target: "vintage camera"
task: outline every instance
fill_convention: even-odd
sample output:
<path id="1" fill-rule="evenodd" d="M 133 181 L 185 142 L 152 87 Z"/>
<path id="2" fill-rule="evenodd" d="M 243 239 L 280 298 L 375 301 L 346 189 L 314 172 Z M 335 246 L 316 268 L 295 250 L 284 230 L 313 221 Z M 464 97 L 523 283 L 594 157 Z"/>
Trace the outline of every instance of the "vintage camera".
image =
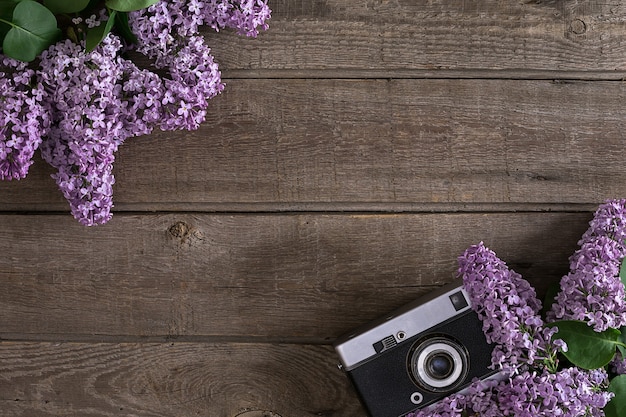
<path id="1" fill-rule="evenodd" d="M 372 417 L 398 417 L 434 404 L 443 398 L 466 387 L 474 378 L 483 379 L 494 377 L 496 372 L 490 369 L 493 346 L 487 343 L 482 328 L 482 323 L 471 307 L 468 296 L 460 283 L 453 283 L 425 296 L 354 332 L 338 339 L 333 345 L 341 360 L 340 367 L 345 370 L 356 389 L 363 404 Z"/>

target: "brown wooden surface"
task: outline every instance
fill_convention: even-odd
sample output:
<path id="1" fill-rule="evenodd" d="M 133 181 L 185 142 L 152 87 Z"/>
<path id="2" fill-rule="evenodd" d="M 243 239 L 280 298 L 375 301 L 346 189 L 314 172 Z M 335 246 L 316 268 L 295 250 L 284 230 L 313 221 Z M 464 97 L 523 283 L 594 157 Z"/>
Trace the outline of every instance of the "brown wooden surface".
<path id="1" fill-rule="evenodd" d="M 356 416 L 362 415 L 359 403 L 350 390 L 348 381 L 335 365 L 336 358 L 331 347 L 322 345 L 300 345 L 257 343 L 55 343 L 35 343 L 3 342 L 0 360 L 1 415 L 12 416 L 27 416 L 72 415 L 89 417 L 96 416 L 175 416 L 179 417 L 204 416 L 270 417 L 289 415 L 308 417 L 337 415 Z"/>
<path id="2" fill-rule="evenodd" d="M 292 209 L 302 203 L 337 203 L 323 208 L 352 210 L 382 202 L 388 210 L 411 203 L 594 203 L 608 196 L 626 195 L 626 183 L 617 179 L 626 176 L 626 166 L 621 152 L 624 134 L 621 108 L 626 101 L 626 86 L 621 82 L 567 82 L 511 80 L 233 80 L 224 94 L 216 99 L 208 121 L 196 132 L 156 133 L 149 137 L 132 139 L 117 153 L 115 199 L 117 210 L 231 210 L 241 205 L 263 204 L 268 210 Z M 43 162 L 39 160 L 28 179 L 4 185 L 8 197 L 0 201 L 0 210 L 64 210 L 67 205 L 53 183 Z"/>
<path id="3" fill-rule="evenodd" d="M 437 76 L 437 70 L 507 70 L 516 73 L 520 70 L 545 71 L 623 71 L 626 60 L 626 46 L 624 42 L 624 21 L 626 6 L 619 0 L 598 1 L 562 0 L 465 1 L 453 0 L 416 1 L 408 0 L 313 0 L 307 1 L 280 0 L 271 2 L 275 11 L 272 28 L 258 40 L 251 42 L 235 36 L 211 36 L 216 56 L 229 65 L 229 69 L 250 71 L 289 70 L 299 74 L 314 70 L 373 70 L 384 74 L 383 78 L 394 77 L 396 70 L 401 74 L 418 70 Z"/>
<path id="4" fill-rule="evenodd" d="M 240 38 L 227 31 L 206 34 L 227 83 L 226 91 L 213 101 L 207 120 L 196 132 L 161 133 L 130 140 L 117 153 L 114 220 L 104 226 L 86 229 L 73 220 L 44 163 L 37 161 L 26 180 L 0 184 L 0 416 L 361 417 L 365 415 L 346 377 L 336 368 L 337 358 L 330 346 L 337 336 L 454 279 L 457 256 L 469 245 L 483 241 L 542 292 L 567 271 L 567 262 L 597 205 L 607 198 L 626 197 L 626 168 L 624 150 L 626 51 L 626 8 L 621 1 L 549 1 L 269 0 L 274 12 L 270 30 L 255 39 Z"/>
<path id="5" fill-rule="evenodd" d="M 209 215 L 204 214 L 118 215 L 106 226 L 85 231 L 71 219 L 46 216 L 0 216 L 0 252 L 13 254 L 3 262 L 2 314 L 0 324 L 3 331 L 22 338 L 114 337 L 114 341 L 130 336 L 173 338 L 194 336 L 206 338 L 221 337 L 328 342 L 355 327 L 411 300 L 430 288 L 455 279 L 457 257 L 465 248 L 481 239 L 508 261 L 509 265 L 545 290 L 544 279 L 567 272 L 567 257 L 571 254 L 589 216 L 584 213 L 501 213 L 497 214 L 412 214 L 390 215 L 360 214 L 263 214 Z"/>

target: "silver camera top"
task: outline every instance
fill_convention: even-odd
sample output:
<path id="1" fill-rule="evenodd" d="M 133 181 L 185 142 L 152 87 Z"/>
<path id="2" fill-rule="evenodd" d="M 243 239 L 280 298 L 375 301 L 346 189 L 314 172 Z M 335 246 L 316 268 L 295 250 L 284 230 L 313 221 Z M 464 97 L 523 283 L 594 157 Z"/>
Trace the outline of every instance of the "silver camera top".
<path id="1" fill-rule="evenodd" d="M 437 325 L 455 317 L 471 308 L 468 295 L 463 288 L 461 282 L 454 282 L 443 287 L 402 307 L 388 315 L 338 339 L 335 343 L 335 347 L 345 371 L 349 371 L 379 354 Z"/>

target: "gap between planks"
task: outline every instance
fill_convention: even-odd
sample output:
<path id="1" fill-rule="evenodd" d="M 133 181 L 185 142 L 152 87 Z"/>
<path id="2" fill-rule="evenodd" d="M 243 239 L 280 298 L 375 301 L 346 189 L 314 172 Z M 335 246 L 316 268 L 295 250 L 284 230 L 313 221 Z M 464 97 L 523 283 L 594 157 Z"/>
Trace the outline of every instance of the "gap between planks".
<path id="1" fill-rule="evenodd" d="M 354 69 L 307 69 L 303 70 L 293 69 L 243 69 L 239 70 L 223 70 L 222 79 L 357 79 L 469 79 L 502 80 L 566 80 L 589 81 L 624 81 L 626 77 L 626 71 L 596 71 L 592 70 L 588 71 L 533 70 L 523 69 L 508 69 L 496 70 L 474 69 L 459 70 L 447 69 L 428 70 L 416 69 L 392 69 L 388 70 Z"/>
<path id="2" fill-rule="evenodd" d="M 192 335 L 153 335 L 149 336 L 135 335 L 110 335 L 88 334 L 48 334 L 44 333 L 30 334 L 0 333 L 0 344 L 5 343 L 55 343 L 118 344 L 139 343 L 137 344 L 182 343 L 207 344 L 252 344 L 297 345 L 331 345 L 335 339 L 309 338 L 296 337 L 290 338 L 280 337 L 234 336 Z M 438 287 L 432 286 L 433 290 Z"/>
<path id="3" fill-rule="evenodd" d="M 142 214 L 157 214 L 183 212 L 188 213 L 229 214 L 339 214 L 412 214 L 433 213 L 448 214 L 461 213 L 529 213 L 552 212 L 571 213 L 592 212 L 596 210 L 598 203 L 476 203 L 444 203 L 404 202 L 397 203 L 381 202 L 299 202 L 287 203 L 265 202 L 243 203 L 168 202 L 160 203 L 131 203 L 117 202 L 113 213 Z M 0 215 L 69 215 L 65 205 L 49 205 L 44 208 L 40 205 L 28 205 L 20 204 L 19 209 L 12 209 L 10 204 L 0 204 Z"/>

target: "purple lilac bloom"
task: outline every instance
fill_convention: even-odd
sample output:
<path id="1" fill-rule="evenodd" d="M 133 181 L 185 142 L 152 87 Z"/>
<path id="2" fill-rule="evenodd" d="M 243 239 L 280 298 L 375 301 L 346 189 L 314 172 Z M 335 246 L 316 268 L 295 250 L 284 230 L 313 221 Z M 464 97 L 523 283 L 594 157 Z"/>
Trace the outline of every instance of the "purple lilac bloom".
<path id="1" fill-rule="evenodd" d="M 160 57 L 165 57 L 173 48 L 177 37 L 182 38 L 197 31 L 200 21 L 195 17 L 195 13 L 185 14 L 184 2 L 160 1 L 148 8 L 129 13 L 128 18 L 129 24 L 133 33 L 137 38 L 137 44 L 133 47 L 141 53 L 156 61 L 157 67 L 164 67 L 159 62 Z"/>
<path id="2" fill-rule="evenodd" d="M 604 415 L 603 409 L 612 397 L 612 393 L 607 392 L 608 376 L 603 369 L 588 371 L 582 370 L 576 367 L 570 367 L 555 373 L 544 372 L 540 373 L 526 372 L 516 376 L 507 383 L 499 387 L 497 394 L 497 404 L 503 414 L 517 417 L 554 416 L 572 417 L 583 416 L 590 416 L 599 417 Z"/>
<path id="3" fill-rule="evenodd" d="M 257 0 L 236 0 L 224 1 L 212 0 L 204 2 L 203 12 L 204 18 L 204 24 L 211 27 L 216 30 L 226 27 L 236 29 L 238 34 L 254 37 L 258 36 L 258 26 L 265 30 L 268 28 L 267 22 L 271 17 L 271 11 L 267 4 L 267 1 Z"/>
<path id="4" fill-rule="evenodd" d="M 476 381 L 468 389 L 461 393 L 454 394 L 429 408 L 410 414 L 409 417 L 459 417 L 469 415 L 475 415 L 483 417 L 500 417 L 504 416 L 517 417 L 584 417 L 589 416 L 600 417 L 604 415 L 603 409 L 612 397 L 612 393 L 607 392 L 608 376 L 603 369 L 586 371 L 574 367 L 564 369 L 555 373 L 547 372 L 526 371 L 501 381 Z"/>
<path id="5" fill-rule="evenodd" d="M 130 62 L 117 56 L 122 46 L 117 37 L 110 35 L 92 53 L 85 53 L 82 47 L 68 40 L 54 45 L 42 54 L 39 75 L 49 94 L 54 122 L 50 129 L 48 137 L 41 146 L 43 158 L 59 171 L 52 176 L 70 204 L 72 214 L 84 225 L 104 224 L 111 218 L 113 174 L 114 153 L 127 137 L 149 133 L 161 115 L 162 84 L 156 75 L 145 70 L 140 70 Z"/>
<path id="6" fill-rule="evenodd" d="M 269 27 L 267 22 L 271 17 L 271 11 L 266 1 L 258 0 L 192 0 L 184 2 L 169 0 L 163 0 L 147 8 L 129 14 L 129 23 L 134 33 L 138 39 L 137 50 L 154 59 L 171 51 L 173 45 L 177 42 L 176 38 L 183 38 L 198 33 L 198 28 L 203 25 L 209 26 L 218 32 L 221 28 L 233 28 L 240 34 L 254 37 L 258 36 L 258 28 L 265 30 Z"/>
<path id="7" fill-rule="evenodd" d="M 3 56 L 0 60 L 0 91 L 2 91 L 2 98 L 0 102 L 0 180 L 22 179 L 27 175 L 34 153 L 47 133 L 50 123 L 49 113 L 44 101 L 45 93 L 41 84 L 37 82 L 35 86 L 31 86 L 36 72 L 27 68 L 27 64 Z"/>
<path id="8" fill-rule="evenodd" d="M 210 49 L 206 45 L 202 36 L 190 36 L 184 40 L 176 54 L 166 57 L 167 64 L 171 79 L 164 79 L 165 91 L 162 101 L 164 112 L 160 125 L 161 130 L 173 130 L 177 129 L 196 130 L 205 119 L 208 100 L 214 97 L 222 91 L 224 87 L 218 67 L 210 53 Z"/>
<path id="9" fill-rule="evenodd" d="M 166 72 L 164 79 L 150 71 L 140 69 L 120 55 L 122 44 L 116 36 L 110 35 L 91 53 L 84 53 L 84 45 L 78 45 L 66 40 L 52 46 L 40 56 L 40 67 L 37 72 L 27 69 L 26 65 L 5 59 L 0 64 L 0 71 L 9 67 L 11 76 L 0 72 L 0 88 L 6 92 L 0 106 L 0 179 L 23 178 L 32 162 L 33 151 L 39 146 L 44 159 L 59 171 L 53 176 L 69 203 L 73 214 L 83 225 L 103 224 L 111 218 L 114 152 L 126 138 L 150 133 L 155 126 L 165 130 L 195 129 L 205 120 L 208 101 L 224 89 L 220 72 L 203 38 L 197 34 L 202 24 L 217 30 L 228 27 L 236 29 L 239 34 L 256 37 L 259 29 L 267 29 L 271 12 L 265 0 L 192 0 L 186 1 L 162 0 L 151 7 L 129 14 L 129 23 L 138 40 L 133 47 L 153 60 L 156 68 Z M 104 9 L 97 14 L 72 19 L 75 24 L 85 23 L 90 29 L 99 25 L 108 18 Z M 30 84 L 37 77 L 39 82 L 34 87 Z"/>
<path id="10" fill-rule="evenodd" d="M 622 375 L 626 374 L 626 358 L 623 357 L 619 351 L 611 362 L 610 364 L 610 368 L 612 372 L 618 375 Z"/>
<path id="11" fill-rule="evenodd" d="M 593 218 L 590 223 L 590 227 L 583 235 L 581 240 L 586 241 L 590 236 L 595 235 L 599 236 L 604 235 L 609 237 L 617 241 L 622 242 L 626 241 L 626 199 L 616 199 L 612 200 L 608 200 L 603 204 L 599 206 L 595 213 Z"/>
<path id="12" fill-rule="evenodd" d="M 121 114 L 123 107 L 119 97 L 121 89 L 122 69 L 117 63 L 116 58 L 121 45 L 117 38 L 109 36 L 92 53 L 86 54 L 82 47 L 68 40 L 54 45 L 41 55 L 40 78 L 49 92 L 54 121 L 51 127 L 48 139 L 42 144 L 42 157 L 59 171 L 53 176 L 68 202 L 75 218 L 85 225 L 102 224 L 111 218 L 113 174 L 112 167 L 115 151 L 124 138 L 124 129 Z"/>
<path id="13" fill-rule="evenodd" d="M 189 130 L 196 129 L 205 120 L 208 101 L 223 90 L 224 85 L 221 81 L 221 74 L 203 37 L 195 35 L 200 25 L 206 25 L 218 30 L 224 27 L 234 28 L 241 34 L 257 37 L 259 27 L 266 29 L 271 12 L 266 2 L 258 0 L 219 0 L 194 0 L 186 2 L 163 1 L 129 15 L 129 24 L 138 39 L 136 50 L 153 59 L 155 67 L 168 70 L 168 77 L 164 79 L 165 92 L 161 104 L 165 110 L 159 127 L 164 130 L 184 129 Z"/>
<path id="14" fill-rule="evenodd" d="M 492 365 L 497 368 L 512 371 L 522 364 L 532 365 L 536 361 L 555 361 L 557 350 L 564 347 L 564 343 L 560 341 L 551 342 L 551 337 L 557 330 L 544 328 L 539 312 L 541 305 L 532 286 L 518 274 L 512 270 L 481 242 L 467 249 L 459 259 L 459 275 L 463 278 L 464 286 L 470 297 L 474 309 L 483 323 L 483 330 L 488 342 L 496 345 L 492 354 Z"/>
<path id="15" fill-rule="evenodd" d="M 168 70 L 168 75 L 164 80 L 165 92 L 161 103 L 164 109 L 164 115 L 160 124 L 161 129 L 166 130 L 184 129 L 189 130 L 195 129 L 205 120 L 208 101 L 223 90 L 224 85 L 221 81 L 221 74 L 203 37 L 195 35 L 200 24 L 206 24 L 206 17 L 218 13 L 214 2 L 198 1 L 187 2 L 162 1 L 146 9 L 131 13 L 128 21 L 139 40 L 136 49 L 154 60 L 154 65 L 158 68 Z M 225 11 L 240 10 L 233 6 L 234 2 L 223 2 Z"/>
<path id="16" fill-rule="evenodd" d="M 164 85 L 162 79 L 156 74 L 150 71 L 143 69 L 139 69 L 135 64 L 130 61 L 119 58 L 119 64 L 122 70 L 122 88 L 121 92 L 122 110 L 121 114 L 123 127 L 123 132 L 121 137 L 134 137 L 149 134 L 162 121 L 164 109 L 161 102 L 165 93 Z"/>
<path id="17" fill-rule="evenodd" d="M 621 263 L 626 254 L 626 200 L 610 200 L 598 208 L 588 229 L 579 242 L 580 247 L 570 259 L 570 273 L 563 277 L 560 284 L 561 290 L 555 298 L 555 302 L 548 314 L 548 320 L 584 320 L 598 332 L 611 328 L 619 328 L 626 325 L 626 303 L 624 287 L 619 277 Z"/>

